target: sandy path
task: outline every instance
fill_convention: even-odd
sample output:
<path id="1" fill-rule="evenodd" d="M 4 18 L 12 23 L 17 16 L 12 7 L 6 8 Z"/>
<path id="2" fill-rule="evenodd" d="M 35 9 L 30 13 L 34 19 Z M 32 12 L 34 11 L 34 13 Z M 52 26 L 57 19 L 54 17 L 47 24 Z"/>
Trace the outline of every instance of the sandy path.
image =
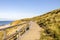
<path id="1" fill-rule="evenodd" d="M 39 40 L 40 36 L 40 31 L 39 33 L 40 29 L 40 28 L 38 24 L 34 22 L 30 22 L 29 25 L 30 23 L 30 28 L 27 32 L 22 35 L 22 38 L 21 36 L 19 40 Z"/>

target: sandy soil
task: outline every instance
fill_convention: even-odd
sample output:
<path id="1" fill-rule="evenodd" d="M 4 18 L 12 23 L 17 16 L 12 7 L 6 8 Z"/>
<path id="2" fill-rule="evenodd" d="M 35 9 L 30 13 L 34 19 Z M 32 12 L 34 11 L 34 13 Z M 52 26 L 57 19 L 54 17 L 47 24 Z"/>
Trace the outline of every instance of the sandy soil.
<path id="1" fill-rule="evenodd" d="M 10 27 L 10 24 L 5 25 L 1 26 L 0 25 L 0 29 L 4 29 Z"/>
<path id="2" fill-rule="evenodd" d="M 39 40 L 40 36 L 40 28 L 38 24 L 34 22 L 30 22 L 29 25 L 30 23 L 30 29 L 25 33 L 21 36 L 19 40 Z"/>

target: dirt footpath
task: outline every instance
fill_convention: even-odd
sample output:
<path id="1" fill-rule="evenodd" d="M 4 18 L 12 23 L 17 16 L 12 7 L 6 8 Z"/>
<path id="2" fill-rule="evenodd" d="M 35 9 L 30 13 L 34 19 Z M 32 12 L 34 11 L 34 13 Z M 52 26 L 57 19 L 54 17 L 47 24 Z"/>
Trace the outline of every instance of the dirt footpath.
<path id="1" fill-rule="evenodd" d="M 30 24 L 30 28 L 27 32 L 22 35 L 22 37 L 20 37 L 20 40 L 39 40 L 40 36 L 40 29 L 41 29 L 37 23 L 31 21 L 29 24 Z"/>

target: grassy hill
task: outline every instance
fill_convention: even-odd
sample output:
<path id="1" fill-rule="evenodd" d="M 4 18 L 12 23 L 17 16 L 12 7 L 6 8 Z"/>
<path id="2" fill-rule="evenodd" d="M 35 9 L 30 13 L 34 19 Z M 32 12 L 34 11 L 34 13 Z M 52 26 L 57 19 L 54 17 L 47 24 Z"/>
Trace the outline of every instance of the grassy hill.
<path id="1" fill-rule="evenodd" d="M 28 18 L 20 20 L 14 21 L 17 22 L 17 24 L 24 21 L 32 21 L 30 20 L 35 21 L 40 25 L 40 26 L 43 30 L 41 32 L 41 36 L 40 40 L 60 40 L 60 9 L 57 9 L 46 13 L 42 15 L 31 18 Z M 14 24 L 13 22 L 12 24 Z M 19 21 L 20 22 L 18 22 L 18 21 Z"/>
<path id="2" fill-rule="evenodd" d="M 32 20 L 37 21 L 37 22 L 40 26 L 43 30 L 44 29 L 41 33 L 41 37 L 40 40 L 60 40 L 60 9 L 56 9 L 58 10 L 54 10 L 43 15 L 32 18 Z"/>
<path id="3" fill-rule="evenodd" d="M 39 33 L 41 33 L 41 37 L 40 40 L 60 40 L 60 9 L 57 9 L 46 13 L 42 15 L 31 18 L 27 18 L 19 20 L 13 21 L 15 22 L 10 23 L 10 25 L 16 25 L 22 23 L 20 22 L 32 21 L 36 21 L 38 24 L 42 29 L 43 30 Z M 15 27 L 7 29 L 6 30 L 8 34 L 13 30 L 17 30 L 15 29 L 18 27 Z M 1 32 L 0 35 L 2 35 Z M 1 38 L 1 37 L 0 36 L 0 38 Z M 12 30 L 11 30 L 11 29 L 12 29 Z"/>

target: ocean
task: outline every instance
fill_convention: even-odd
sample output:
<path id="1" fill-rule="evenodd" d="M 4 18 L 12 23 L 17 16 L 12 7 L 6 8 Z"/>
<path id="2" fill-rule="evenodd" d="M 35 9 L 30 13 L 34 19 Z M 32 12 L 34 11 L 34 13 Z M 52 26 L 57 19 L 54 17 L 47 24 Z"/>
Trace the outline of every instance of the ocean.
<path id="1" fill-rule="evenodd" d="M 13 21 L 0 21 L 0 26 L 8 24 L 12 22 Z"/>

